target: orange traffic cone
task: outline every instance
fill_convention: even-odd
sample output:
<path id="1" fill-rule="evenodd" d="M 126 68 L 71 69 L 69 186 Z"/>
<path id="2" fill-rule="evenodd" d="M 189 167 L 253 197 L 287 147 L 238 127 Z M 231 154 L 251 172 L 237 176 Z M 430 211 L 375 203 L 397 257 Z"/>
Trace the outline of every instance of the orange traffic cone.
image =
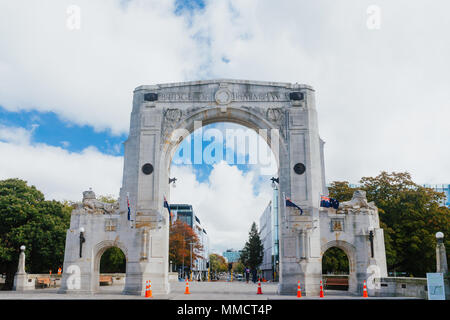
<path id="1" fill-rule="evenodd" d="M 364 279 L 363 290 L 363 297 L 367 298 L 368 296 L 366 284 L 366 282 Z"/>
<path id="2" fill-rule="evenodd" d="M 324 295 L 322 281 L 320 281 L 320 293 L 319 297 L 322 298 L 324 297 Z"/>
<path id="3" fill-rule="evenodd" d="M 62 269 L 60 268 L 58 268 L 58 275 L 62 275 L 61 274 Z"/>
<path id="4" fill-rule="evenodd" d="M 263 294 L 262 291 L 260 279 L 258 279 L 258 287 L 257 294 Z"/>
<path id="5" fill-rule="evenodd" d="M 189 289 L 189 283 L 187 278 L 186 281 L 186 285 L 184 294 L 190 294 Z"/>
<path id="6" fill-rule="evenodd" d="M 146 288 L 145 297 L 149 298 L 152 297 L 151 282 L 149 279 L 146 283 Z"/>
<path id="7" fill-rule="evenodd" d="M 300 281 L 298 281 L 297 298 L 298 296 L 298 298 L 302 297 L 300 283 Z"/>

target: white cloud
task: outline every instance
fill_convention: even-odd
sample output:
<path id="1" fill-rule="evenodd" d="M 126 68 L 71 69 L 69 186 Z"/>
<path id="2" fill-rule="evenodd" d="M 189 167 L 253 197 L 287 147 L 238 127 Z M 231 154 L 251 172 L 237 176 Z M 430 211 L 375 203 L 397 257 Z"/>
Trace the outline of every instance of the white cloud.
<path id="1" fill-rule="evenodd" d="M 171 188 L 170 203 L 186 203 L 192 205 L 195 213 L 199 218 L 210 236 L 210 247 L 212 251 L 221 253 L 228 248 L 241 249 L 248 238 L 248 233 L 253 220 L 259 225 L 259 219 L 262 213 L 272 198 L 272 190 L 269 182 L 260 185 L 260 189 L 254 192 L 254 183 L 258 176 L 253 170 L 245 173 L 235 166 L 231 166 L 223 161 L 214 165 L 208 180 L 202 184 L 197 181 L 191 166 L 172 166 L 170 176 L 177 176 L 177 188 Z"/>
<path id="2" fill-rule="evenodd" d="M 325 160 L 327 180 L 348 180 L 355 182 L 362 176 L 374 176 L 382 170 L 410 171 L 417 182 L 437 183 L 450 181 L 450 151 L 448 147 L 450 108 L 450 59 L 450 43 L 448 39 L 450 3 L 446 0 L 424 1 L 375 1 L 381 10 L 381 29 L 372 31 L 366 27 L 367 7 L 375 3 L 365 0 L 341 1 L 235 0 L 207 1 L 205 9 L 194 14 L 189 22 L 184 15 L 173 14 L 174 1 L 159 0 L 122 2 L 118 1 L 86 1 L 1 1 L 0 9 L 0 104 L 10 110 L 28 109 L 49 110 L 74 122 L 122 133 L 128 131 L 132 92 L 137 85 L 200 79 L 205 77 L 249 79 L 306 83 L 315 87 L 321 137 L 325 140 Z M 67 6 L 75 4 L 81 8 L 81 29 L 72 31 L 66 28 Z M 4 137 L 2 141 L 28 142 L 27 132 L 18 132 L 17 136 Z"/>
<path id="3" fill-rule="evenodd" d="M 356 182 L 363 176 L 377 175 L 381 170 L 410 171 L 417 182 L 441 183 L 450 181 L 450 148 L 446 147 L 450 133 L 448 122 L 450 115 L 450 77 L 450 42 L 442 40 L 448 38 L 450 2 L 437 0 L 431 5 L 426 1 L 390 1 L 380 0 L 375 3 L 381 10 L 381 29 L 368 30 L 366 23 L 368 17 L 366 11 L 373 1 L 309 1 L 229 0 L 225 1 L 208 1 L 206 9 L 195 17 L 194 29 L 206 39 L 200 49 L 209 60 L 208 68 L 212 77 L 236 78 L 305 83 L 315 87 L 320 133 L 325 142 L 325 158 L 327 181 L 348 180 Z"/>
<path id="4" fill-rule="evenodd" d="M 30 143 L 32 135 L 32 131 L 30 131 L 20 127 L 10 127 L 3 125 L 0 124 L 0 141 L 22 145 Z"/>
<path id="5" fill-rule="evenodd" d="M 159 0 L 147 1 L 134 0 L 120 6 L 121 1 L 94 1 L 82 0 L 29 2 L 31 1 L 0 1 L 0 104 L 9 110 L 34 109 L 41 111 L 54 111 L 65 119 L 81 124 L 88 124 L 99 130 L 111 129 L 114 134 L 128 131 L 133 89 L 140 85 L 183 80 L 186 74 L 191 74 L 199 63 L 194 41 L 190 36 L 184 17 L 174 15 L 174 1 Z M 69 16 L 66 11 L 71 4 L 80 7 L 80 29 L 71 30 L 65 25 Z"/>
<path id="6" fill-rule="evenodd" d="M 46 199 L 81 201 L 83 192 L 91 187 L 97 195 L 111 195 L 118 197 L 122 176 L 123 158 L 103 154 L 93 147 L 89 147 L 79 153 L 72 153 L 59 147 L 55 147 L 43 144 L 31 144 L 29 140 L 31 133 L 21 128 L 12 128 L 9 133 L 18 133 L 28 132 L 27 139 L 21 140 L 10 140 L 6 142 L 0 142 L 0 179 L 19 178 L 27 181 L 29 185 L 34 185 L 45 194 Z M 5 126 L 3 130 L 9 130 Z"/>

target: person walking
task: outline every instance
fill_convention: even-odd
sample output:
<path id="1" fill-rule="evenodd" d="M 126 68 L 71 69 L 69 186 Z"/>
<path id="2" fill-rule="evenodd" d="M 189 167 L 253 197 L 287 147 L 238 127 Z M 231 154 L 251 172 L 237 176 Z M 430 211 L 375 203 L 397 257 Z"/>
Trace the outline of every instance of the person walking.
<path id="1" fill-rule="evenodd" d="M 251 271 L 252 275 L 252 279 L 253 283 L 256 283 L 257 281 L 257 271 L 256 269 L 252 269 Z"/>
<path id="2" fill-rule="evenodd" d="M 250 274 L 250 270 L 247 266 L 245 269 L 245 276 L 247 284 L 249 282 Z"/>

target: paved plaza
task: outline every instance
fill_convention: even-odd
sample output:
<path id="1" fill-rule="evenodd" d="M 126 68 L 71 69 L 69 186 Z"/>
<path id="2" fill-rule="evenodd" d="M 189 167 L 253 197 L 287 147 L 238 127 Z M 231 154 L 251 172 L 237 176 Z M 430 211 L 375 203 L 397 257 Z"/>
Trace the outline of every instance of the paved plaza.
<path id="1" fill-rule="evenodd" d="M 185 290 L 185 282 L 170 282 L 171 293 L 167 295 L 155 295 L 154 293 L 152 298 L 146 298 L 141 296 L 127 295 L 122 294 L 123 285 L 104 286 L 100 287 L 100 292 L 93 295 L 57 294 L 58 288 L 38 289 L 26 292 L 6 291 L 0 291 L 0 299 L 51 299 L 97 299 L 101 300 L 120 299 L 157 299 L 180 300 L 303 300 L 313 300 L 360 299 L 415 299 L 413 298 L 389 298 L 373 297 L 365 298 L 358 296 L 351 295 L 345 291 L 325 290 L 325 298 L 313 297 L 306 297 L 298 298 L 294 295 L 289 296 L 277 294 L 278 283 L 262 283 L 262 290 L 263 294 L 257 294 L 258 285 L 253 283 L 237 282 L 223 282 L 219 281 L 211 282 L 196 282 L 194 281 L 189 283 L 189 288 L 190 294 L 184 294 Z"/>

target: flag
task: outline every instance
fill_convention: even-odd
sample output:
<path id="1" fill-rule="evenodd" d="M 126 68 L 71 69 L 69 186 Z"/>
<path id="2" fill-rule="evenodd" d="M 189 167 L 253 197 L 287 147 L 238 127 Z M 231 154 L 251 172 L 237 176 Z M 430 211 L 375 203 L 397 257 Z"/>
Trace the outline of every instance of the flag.
<path id="1" fill-rule="evenodd" d="M 129 199 L 129 195 L 127 192 L 127 200 L 128 216 L 128 221 L 132 220 L 131 219 L 131 215 L 130 204 Z"/>
<path id="2" fill-rule="evenodd" d="M 337 210 L 339 207 L 339 201 L 335 199 L 325 196 L 321 196 L 321 198 L 320 207 L 324 207 L 329 208 L 331 207 Z"/>
<path id="3" fill-rule="evenodd" d="M 304 214 L 303 213 L 303 210 L 297 205 L 291 201 L 287 196 L 286 199 L 285 203 L 287 207 L 294 207 L 300 210 L 300 215 Z"/>
<path id="4" fill-rule="evenodd" d="M 331 207 L 331 200 L 330 198 L 325 196 L 321 196 L 320 207 L 324 207 L 328 208 Z"/>
<path id="5" fill-rule="evenodd" d="M 331 198 L 330 201 L 332 207 L 337 210 L 339 207 L 339 201 L 335 199 Z"/>
<path id="6" fill-rule="evenodd" d="M 170 225 L 172 221 L 173 216 L 172 218 L 172 213 L 170 209 L 170 207 L 167 201 L 165 195 L 164 198 L 164 207 L 167 208 L 167 209 L 169 213 L 169 221 Z"/>

